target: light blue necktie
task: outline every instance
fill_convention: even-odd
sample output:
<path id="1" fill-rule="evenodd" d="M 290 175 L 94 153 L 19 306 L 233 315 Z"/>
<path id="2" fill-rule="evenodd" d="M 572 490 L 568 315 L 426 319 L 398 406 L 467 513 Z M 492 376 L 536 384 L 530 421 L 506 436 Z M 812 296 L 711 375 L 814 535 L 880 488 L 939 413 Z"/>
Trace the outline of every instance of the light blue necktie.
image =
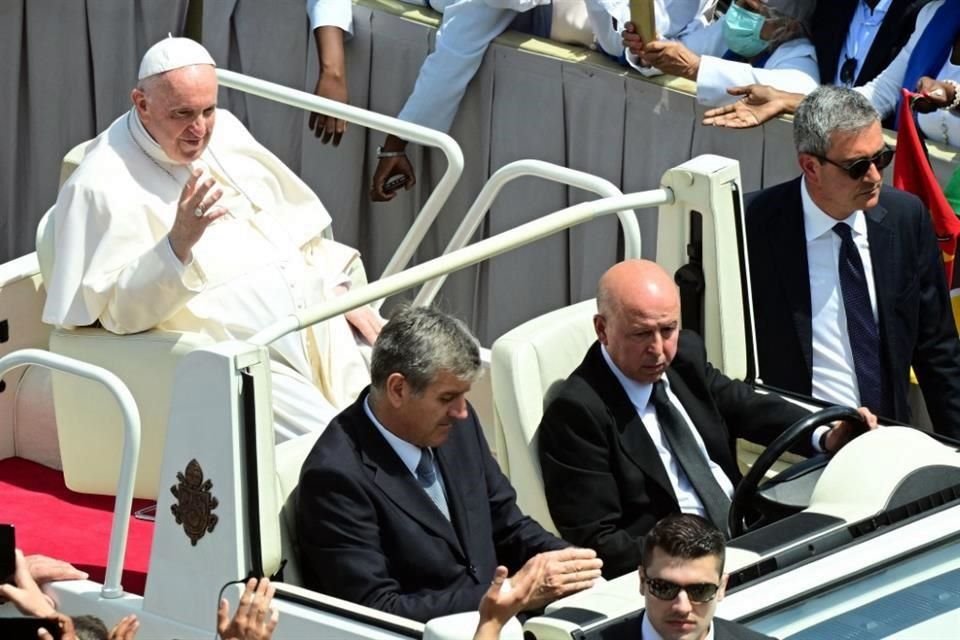
<path id="1" fill-rule="evenodd" d="M 422 448 L 420 460 L 416 468 L 416 476 L 420 484 L 443 515 L 449 522 L 450 518 L 447 502 L 442 486 L 438 479 L 432 452 L 430 448 Z"/>

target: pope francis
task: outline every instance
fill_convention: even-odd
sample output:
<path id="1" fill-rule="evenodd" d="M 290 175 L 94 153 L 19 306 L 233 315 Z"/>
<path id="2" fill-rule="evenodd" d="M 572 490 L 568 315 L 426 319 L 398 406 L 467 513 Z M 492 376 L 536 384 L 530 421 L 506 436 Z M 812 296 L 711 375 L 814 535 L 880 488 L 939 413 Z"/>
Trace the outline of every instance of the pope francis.
<path id="1" fill-rule="evenodd" d="M 138 83 L 131 93 L 133 106 L 92 142 L 82 162 L 61 190 L 50 216 L 55 236 L 54 263 L 43 320 L 62 327 L 97 324 L 120 335 L 156 328 L 202 332 L 216 340 L 245 339 L 277 319 L 335 295 L 349 288 L 348 272 L 360 263 L 357 251 L 329 239 L 330 217 L 314 192 L 254 138 L 230 112 L 216 109 L 218 86 L 212 57 L 200 44 L 186 38 L 168 38 L 149 48 L 141 63 Z M 275 427 L 280 440 L 321 429 L 370 382 L 361 346 L 375 339 L 383 320 L 366 306 L 271 343 Z"/>

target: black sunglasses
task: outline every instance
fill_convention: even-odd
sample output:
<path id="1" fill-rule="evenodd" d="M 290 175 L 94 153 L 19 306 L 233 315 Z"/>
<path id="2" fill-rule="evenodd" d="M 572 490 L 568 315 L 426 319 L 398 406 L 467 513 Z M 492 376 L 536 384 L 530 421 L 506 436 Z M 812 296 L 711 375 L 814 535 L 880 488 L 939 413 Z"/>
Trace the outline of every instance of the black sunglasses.
<path id="1" fill-rule="evenodd" d="M 847 164 L 841 164 L 830 159 L 825 156 L 814 155 L 819 159 L 835 166 L 844 171 L 851 179 L 858 180 L 864 177 L 869 170 L 871 165 L 875 165 L 879 172 L 886 168 L 891 162 L 895 153 L 895 149 L 885 144 L 883 149 L 874 156 L 867 158 L 862 158 Z"/>
<path id="2" fill-rule="evenodd" d="M 666 580 L 644 576 L 642 579 L 651 595 L 661 600 L 670 601 L 676 598 L 681 590 L 685 591 L 690 601 L 696 603 L 704 603 L 714 600 L 720 585 L 711 583 L 698 583 L 682 585 Z"/>

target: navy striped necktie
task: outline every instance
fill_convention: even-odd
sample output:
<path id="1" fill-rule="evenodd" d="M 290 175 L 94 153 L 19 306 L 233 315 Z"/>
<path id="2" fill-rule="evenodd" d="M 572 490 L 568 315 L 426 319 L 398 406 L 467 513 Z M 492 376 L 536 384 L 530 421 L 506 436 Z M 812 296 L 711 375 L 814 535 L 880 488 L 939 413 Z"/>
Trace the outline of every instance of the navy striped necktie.
<path id="1" fill-rule="evenodd" d="M 882 375 L 879 330 L 873 314 L 868 285 L 862 259 L 853 239 L 851 227 L 844 222 L 839 222 L 832 229 L 841 238 L 838 272 L 846 319 L 848 335 L 851 347 L 861 404 L 877 414 L 884 413 L 882 403 Z"/>

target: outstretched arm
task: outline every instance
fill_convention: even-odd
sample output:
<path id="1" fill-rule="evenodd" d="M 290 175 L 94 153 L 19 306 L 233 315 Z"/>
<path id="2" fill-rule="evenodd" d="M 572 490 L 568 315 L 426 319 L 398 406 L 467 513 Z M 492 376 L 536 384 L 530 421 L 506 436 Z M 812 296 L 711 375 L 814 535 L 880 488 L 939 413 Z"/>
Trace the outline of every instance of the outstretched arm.
<path id="1" fill-rule="evenodd" d="M 462 98 L 470 81 L 477 72 L 489 44 L 508 27 L 516 15 L 516 11 L 489 6 L 486 2 L 471 0 L 457 0 L 445 8 L 441 26 L 437 33 L 434 50 L 424 61 L 412 92 L 398 116 L 399 119 L 446 132 L 450 129 Z M 392 190 L 384 189 L 385 181 L 398 174 L 408 177 L 404 189 L 410 189 L 416 181 L 413 170 L 404 153 L 407 142 L 391 135 L 387 137 L 382 149 L 387 154 L 380 158 L 370 188 L 370 198 L 375 201 L 387 201 L 394 198 L 399 188 Z"/>
<path id="2" fill-rule="evenodd" d="M 769 86 L 760 84 L 732 87 L 726 90 L 730 95 L 742 97 L 737 101 L 731 104 L 707 110 L 704 116 L 703 124 L 712 126 L 732 128 L 749 128 L 757 126 L 783 114 L 792 114 L 804 96 L 800 94 L 781 91 Z"/>

